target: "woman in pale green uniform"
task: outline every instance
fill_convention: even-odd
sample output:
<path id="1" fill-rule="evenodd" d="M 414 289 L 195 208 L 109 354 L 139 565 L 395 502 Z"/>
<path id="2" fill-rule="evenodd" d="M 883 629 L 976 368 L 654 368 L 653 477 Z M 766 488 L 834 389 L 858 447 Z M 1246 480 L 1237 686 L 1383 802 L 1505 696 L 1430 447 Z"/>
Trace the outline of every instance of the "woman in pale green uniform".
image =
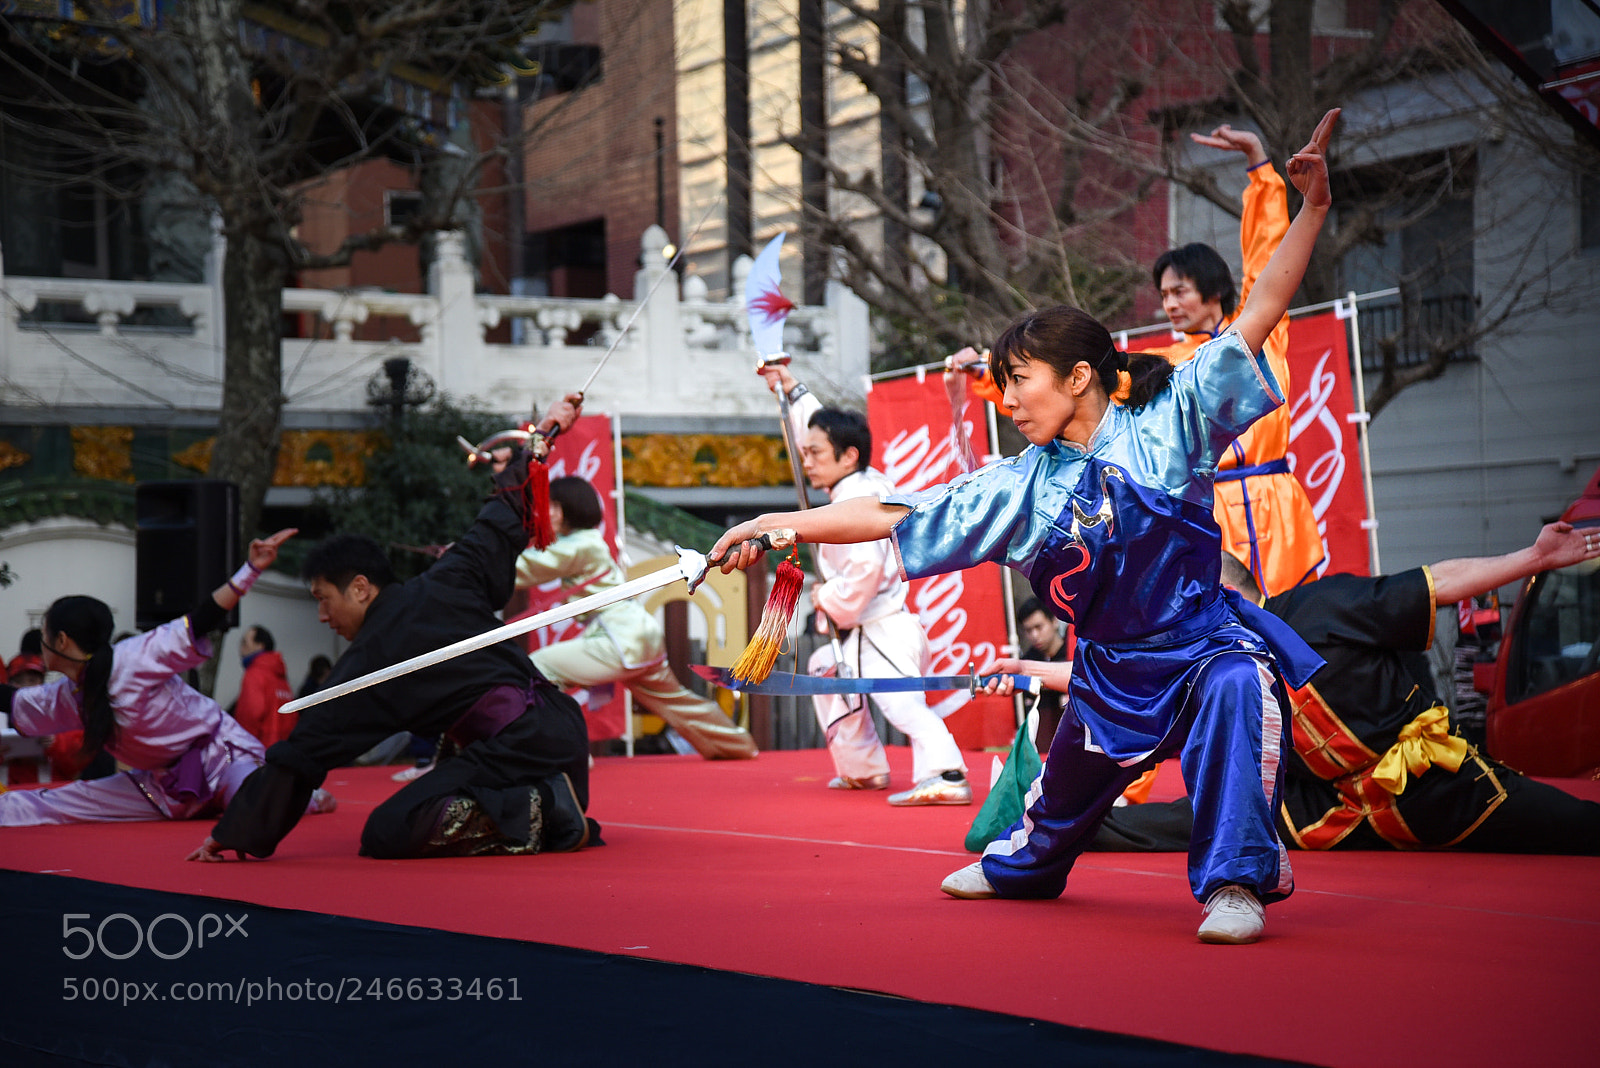
<path id="1" fill-rule="evenodd" d="M 654 616 L 631 598 L 579 617 L 585 629 L 578 637 L 532 652 L 533 665 L 553 684 L 564 689 L 619 683 L 630 689 L 636 703 L 664 720 L 706 759 L 748 759 L 758 755 L 753 739 L 714 703 L 683 688 L 666 661 L 662 629 Z M 524 551 L 517 562 L 517 588 L 527 588 L 560 579 L 564 588 L 584 597 L 624 583 L 627 575 L 613 559 L 600 527 L 604 514 L 597 492 L 585 479 L 575 477 L 553 479 L 550 486 L 552 526 L 559 537 L 546 549 Z"/>

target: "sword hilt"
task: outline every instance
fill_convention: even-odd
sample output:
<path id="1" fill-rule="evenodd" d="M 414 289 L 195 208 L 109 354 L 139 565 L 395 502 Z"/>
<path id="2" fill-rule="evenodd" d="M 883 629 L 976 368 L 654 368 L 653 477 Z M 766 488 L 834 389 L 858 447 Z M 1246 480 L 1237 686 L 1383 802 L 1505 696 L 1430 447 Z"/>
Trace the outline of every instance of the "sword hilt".
<path id="1" fill-rule="evenodd" d="M 795 531 L 788 528 L 782 528 L 764 533 L 754 538 L 742 540 L 739 544 L 754 543 L 764 551 L 782 551 L 793 547 L 800 541 Z M 692 595 L 711 567 L 720 565 L 726 557 L 726 553 L 721 555 L 707 558 L 707 567 L 700 577 L 689 584 L 689 591 Z"/>
<path id="2" fill-rule="evenodd" d="M 1042 680 L 1036 676 L 1003 673 L 980 677 L 975 668 L 970 670 L 969 689 L 975 696 L 991 681 L 996 680 L 1009 679 L 1017 692 L 1025 692 L 1036 697 L 1042 692 Z"/>

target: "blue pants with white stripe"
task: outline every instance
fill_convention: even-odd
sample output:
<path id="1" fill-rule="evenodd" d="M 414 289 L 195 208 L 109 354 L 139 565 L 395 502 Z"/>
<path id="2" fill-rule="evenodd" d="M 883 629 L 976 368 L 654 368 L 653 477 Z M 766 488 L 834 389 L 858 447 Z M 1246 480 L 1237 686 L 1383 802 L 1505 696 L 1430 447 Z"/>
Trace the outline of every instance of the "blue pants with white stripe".
<path id="1" fill-rule="evenodd" d="M 1084 749 L 1084 730 L 1067 703 L 1043 772 L 1030 789 L 1024 818 L 987 847 L 982 859 L 984 874 L 1002 898 L 1052 898 L 1061 895 L 1072 866 L 1090 842 L 1120 793 L 1148 767 L 1179 753 L 1195 816 L 1188 866 L 1193 895 L 1203 903 L 1217 888 L 1230 883 L 1250 887 L 1265 903 L 1281 899 L 1293 892 L 1292 870 L 1273 821 L 1291 743 L 1276 676 L 1269 662 L 1244 652 L 1225 652 L 1212 657 L 1196 676 L 1173 727 L 1156 751 L 1143 761 L 1125 768 L 1101 753 Z"/>

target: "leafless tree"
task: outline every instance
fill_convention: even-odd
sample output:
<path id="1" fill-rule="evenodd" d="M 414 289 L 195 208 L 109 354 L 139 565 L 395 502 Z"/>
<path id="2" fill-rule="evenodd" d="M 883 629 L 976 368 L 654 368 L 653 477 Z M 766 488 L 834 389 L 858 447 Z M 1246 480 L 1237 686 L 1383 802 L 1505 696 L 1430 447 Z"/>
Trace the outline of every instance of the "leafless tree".
<path id="1" fill-rule="evenodd" d="M 1144 0 L 1116 6 L 1073 0 L 878 0 L 836 0 L 831 62 L 879 107 L 882 156 L 832 154 L 825 160 L 833 193 L 827 212 L 809 211 L 803 222 L 835 249 L 843 279 L 869 300 L 892 329 L 897 362 L 919 361 L 987 336 L 1025 308 L 1063 299 L 1126 326 L 1135 294 L 1149 289 L 1148 261 L 1167 236 L 1140 231 L 1139 203 L 1176 185 L 1237 216 L 1239 203 L 1188 148 L 1187 134 L 1231 121 L 1256 127 L 1280 169 L 1327 108 L 1402 86 L 1413 96 L 1458 94 L 1439 114 L 1475 99 L 1492 124 L 1522 139 L 1564 181 L 1600 160 L 1544 112 L 1542 103 L 1494 62 L 1431 0 L 1377 0 L 1355 25 L 1321 26 L 1314 0 Z M 1386 282 L 1401 291 L 1397 324 L 1374 339 L 1385 360 L 1369 403 L 1375 411 L 1408 386 L 1442 374 L 1449 361 L 1535 304 L 1547 306 L 1561 257 L 1538 247 L 1538 227 L 1529 227 L 1520 252 L 1498 241 L 1499 257 L 1521 259 L 1516 285 L 1476 303 L 1470 276 L 1471 243 L 1507 218 L 1471 205 L 1485 164 L 1471 142 L 1398 160 L 1380 144 L 1393 130 L 1345 125 L 1334 145 L 1341 208 L 1322 239 L 1301 295 L 1309 302 L 1342 296 L 1360 251 L 1395 248 L 1403 231 L 1415 246 L 1433 219 L 1432 251 L 1391 264 Z M 1468 268 L 1443 313 L 1436 310 L 1464 254 Z M 1440 227 L 1452 206 L 1466 211 L 1464 226 Z"/>
<path id="2" fill-rule="evenodd" d="M 110 196 L 139 198 L 160 184 L 168 209 L 218 218 L 227 243 L 222 273 L 226 314 L 224 395 L 208 474 L 240 484 L 244 536 L 252 536 L 274 471 L 284 400 L 281 389 L 282 288 L 300 271 L 347 265 L 354 254 L 459 225 L 478 164 L 459 165 L 445 108 L 464 106 L 475 87 L 498 84 L 522 62 L 516 47 L 542 20 L 570 5 L 571 0 L 201 0 L 162 6 L 156 23 L 124 20 L 129 4 L 78 0 L 71 19 L 13 16 L 0 21 L 0 110 L 12 133 L 65 147 L 73 181 L 96 181 Z M 311 249 L 296 234 L 310 183 L 319 177 L 368 160 L 400 159 L 423 171 L 424 209 L 403 223 L 350 234 L 334 249 Z M 430 115 L 393 103 L 397 88 L 427 102 Z M 49 164 L 41 160 L 34 179 L 49 178 Z"/>

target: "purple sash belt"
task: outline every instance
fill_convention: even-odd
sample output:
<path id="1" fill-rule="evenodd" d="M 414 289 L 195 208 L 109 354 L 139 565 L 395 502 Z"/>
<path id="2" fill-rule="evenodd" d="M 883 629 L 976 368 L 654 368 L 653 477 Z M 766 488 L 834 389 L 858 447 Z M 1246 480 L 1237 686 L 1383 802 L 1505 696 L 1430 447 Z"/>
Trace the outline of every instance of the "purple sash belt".
<path id="1" fill-rule="evenodd" d="M 211 739 L 207 737 L 199 740 L 186 751 L 171 765 L 166 768 L 160 780 L 161 789 L 172 800 L 184 805 L 209 798 L 210 789 L 206 780 L 203 757 Z"/>
<path id="2" fill-rule="evenodd" d="M 461 749 L 471 743 L 493 737 L 527 710 L 530 701 L 532 684 L 525 688 L 508 685 L 497 686 L 488 691 L 463 714 L 446 732 L 445 738 Z"/>

